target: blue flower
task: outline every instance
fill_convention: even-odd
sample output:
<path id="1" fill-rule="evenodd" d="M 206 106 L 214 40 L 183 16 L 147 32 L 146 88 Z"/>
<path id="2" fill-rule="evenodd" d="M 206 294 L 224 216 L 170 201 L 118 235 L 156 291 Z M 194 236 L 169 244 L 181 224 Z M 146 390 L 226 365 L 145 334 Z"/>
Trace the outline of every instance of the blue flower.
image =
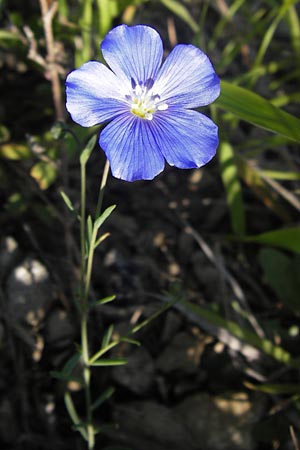
<path id="1" fill-rule="evenodd" d="M 217 98 L 220 92 L 220 82 L 207 56 L 199 49 L 192 45 L 176 45 L 163 64 L 163 46 L 159 34 L 151 27 L 140 25 L 130 27 L 122 25 L 111 30 L 102 42 L 101 48 L 103 56 L 109 67 L 95 61 L 88 62 L 78 69 L 71 72 L 66 79 L 67 109 L 75 122 L 86 127 L 109 122 L 101 132 L 99 142 L 109 161 L 113 175 L 117 178 L 129 181 L 152 179 L 164 169 L 166 159 L 169 165 L 181 168 L 198 168 L 210 161 L 214 155 L 218 144 L 218 128 L 209 118 L 192 109 L 210 104 Z"/>

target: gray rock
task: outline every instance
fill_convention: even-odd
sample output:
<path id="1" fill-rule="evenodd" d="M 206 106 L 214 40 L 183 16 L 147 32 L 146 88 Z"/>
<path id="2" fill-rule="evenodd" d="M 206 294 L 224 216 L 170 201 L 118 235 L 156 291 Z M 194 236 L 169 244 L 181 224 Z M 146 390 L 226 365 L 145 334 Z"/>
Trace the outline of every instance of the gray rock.
<path id="1" fill-rule="evenodd" d="M 51 284 L 49 275 L 47 269 L 40 261 L 28 257 L 19 265 L 12 270 L 7 280 L 6 287 L 7 305 L 9 314 L 16 320 L 20 322 L 24 322 L 33 326 L 37 326 L 42 321 L 45 316 L 49 306 L 52 302 L 54 293 Z"/>
<path id="2" fill-rule="evenodd" d="M 190 433 L 185 424 L 183 424 L 181 418 L 173 411 L 163 405 L 149 401 L 147 402 L 134 402 L 124 405 L 117 406 L 116 411 L 116 421 L 118 424 L 118 432 L 109 437 L 118 439 L 117 444 L 125 445 L 134 450 L 164 450 L 168 449 L 173 450 L 198 450 L 202 447 L 195 448 Z"/>
<path id="3" fill-rule="evenodd" d="M 136 394 L 141 395 L 145 394 L 148 392 L 154 381 L 154 364 L 151 356 L 147 350 L 143 347 L 134 348 L 128 357 L 128 363 L 123 366 L 117 366 L 112 369 L 112 375 L 114 380 L 119 384 L 125 387 Z"/>
<path id="4" fill-rule="evenodd" d="M 193 396 L 187 398 L 175 408 L 176 413 L 181 416 L 183 422 L 190 431 L 194 441 L 195 445 L 206 450 L 254 450 L 256 447 L 255 441 L 252 436 L 251 429 L 255 421 L 258 421 L 262 411 L 262 402 L 252 402 L 245 392 L 237 392 L 226 396 L 217 396 L 213 397 L 203 393 Z"/>
<path id="5" fill-rule="evenodd" d="M 157 368 L 165 374 L 175 372 L 187 375 L 195 374 L 198 370 L 200 359 L 205 347 L 205 343 L 201 341 L 198 337 L 195 337 L 185 332 L 180 332 L 175 336 L 171 342 L 160 355 L 157 361 Z"/>
<path id="6" fill-rule="evenodd" d="M 44 330 L 45 340 L 46 344 L 52 347 L 65 346 L 70 344 L 74 337 L 74 328 L 72 324 L 69 316 L 66 311 L 60 308 L 54 308 L 48 316 L 46 321 Z"/>

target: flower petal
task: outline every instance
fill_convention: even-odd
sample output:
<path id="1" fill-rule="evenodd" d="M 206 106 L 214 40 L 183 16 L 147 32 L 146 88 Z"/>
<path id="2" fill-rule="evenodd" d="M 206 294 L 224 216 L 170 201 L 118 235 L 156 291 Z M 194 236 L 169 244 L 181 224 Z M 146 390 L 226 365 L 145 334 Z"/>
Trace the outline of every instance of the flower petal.
<path id="1" fill-rule="evenodd" d="M 210 104 L 219 96 L 220 90 L 220 82 L 208 57 L 199 49 L 192 45 L 184 45 L 182 44 L 175 47 L 165 61 L 159 73 L 154 85 L 153 90 L 160 95 L 161 99 L 169 105 L 176 105 L 187 108 L 194 108 Z"/>
<path id="2" fill-rule="evenodd" d="M 165 162 L 162 154 L 156 142 L 155 135 L 153 135 L 150 121 L 144 120 L 127 113 L 124 113 L 116 118 L 106 126 L 101 133 L 99 142 L 101 147 L 105 152 L 110 164 L 113 176 L 127 181 L 144 180 L 149 180 L 153 178 L 164 169 Z"/>
<path id="3" fill-rule="evenodd" d="M 90 61 L 78 69 L 71 72 L 66 79 L 66 93 L 67 99 L 66 106 L 74 121 L 85 127 L 99 124 L 114 117 L 126 108 L 126 103 L 120 87 L 120 82 L 114 73 L 101 63 L 94 61 Z"/>
<path id="4" fill-rule="evenodd" d="M 211 119 L 200 113 L 192 110 L 173 110 L 165 112 L 157 112 L 152 122 L 154 127 L 153 134 L 155 134 L 155 141 L 169 164 L 176 167 L 185 169 L 192 168 L 198 168 L 209 162 L 215 154 L 218 143 L 218 128 Z"/>
<path id="5" fill-rule="evenodd" d="M 116 75 L 128 84 L 132 78 L 137 85 L 140 82 L 145 82 L 149 79 L 154 79 L 161 65 L 163 54 L 163 48 L 161 39 L 158 33 L 151 27 L 140 25 L 129 27 L 125 25 L 121 25 L 111 30 L 106 36 L 101 45 L 102 54 L 107 63 Z"/>

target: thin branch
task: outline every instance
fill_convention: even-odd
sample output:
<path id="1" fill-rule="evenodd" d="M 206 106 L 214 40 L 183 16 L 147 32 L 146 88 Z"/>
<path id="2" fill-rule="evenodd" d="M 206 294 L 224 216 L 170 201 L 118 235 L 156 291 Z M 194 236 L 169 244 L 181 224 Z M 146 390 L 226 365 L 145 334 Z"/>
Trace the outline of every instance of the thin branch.
<path id="1" fill-rule="evenodd" d="M 59 77 L 58 68 L 55 61 L 55 47 L 52 26 L 53 19 L 58 9 L 58 1 L 52 1 L 49 6 L 47 0 L 40 0 L 40 5 L 42 16 L 43 25 L 46 42 L 47 54 L 46 66 L 49 73 L 52 87 L 52 92 L 55 110 L 56 118 L 57 121 L 65 121 L 65 110 L 62 101 L 60 82 Z"/>
<path id="2" fill-rule="evenodd" d="M 25 25 L 23 28 L 24 33 L 26 36 L 29 45 L 28 58 L 35 62 L 39 65 L 46 69 L 46 62 L 44 58 L 38 53 L 38 46 L 33 32 L 29 26 Z"/>

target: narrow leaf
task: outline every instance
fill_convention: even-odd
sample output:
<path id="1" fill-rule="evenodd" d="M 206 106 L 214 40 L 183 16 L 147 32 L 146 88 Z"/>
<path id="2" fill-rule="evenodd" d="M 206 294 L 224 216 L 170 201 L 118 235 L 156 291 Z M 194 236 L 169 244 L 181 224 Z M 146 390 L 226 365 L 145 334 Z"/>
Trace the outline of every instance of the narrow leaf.
<path id="1" fill-rule="evenodd" d="M 114 327 L 113 325 L 110 325 L 107 330 L 102 340 L 101 348 L 103 349 L 104 348 L 108 346 L 109 344 L 113 333 Z"/>
<path id="2" fill-rule="evenodd" d="M 88 250 L 89 248 L 92 236 L 93 228 L 92 219 L 90 215 L 89 215 L 87 219 L 87 245 L 88 243 L 87 248 Z"/>
<path id="3" fill-rule="evenodd" d="M 110 215 L 116 207 L 116 205 L 111 205 L 113 206 L 108 207 L 96 220 L 94 225 L 96 229 L 99 229 L 104 222 Z"/>
<path id="4" fill-rule="evenodd" d="M 288 14 L 288 19 L 290 31 L 290 35 L 296 58 L 297 58 L 299 63 L 300 51 L 300 26 L 299 15 L 296 6 L 293 6 L 289 9 Z"/>
<path id="5" fill-rule="evenodd" d="M 116 388 L 110 387 L 103 392 L 94 402 L 92 405 L 92 410 L 95 410 L 111 397 L 114 393 Z"/>
<path id="6" fill-rule="evenodd" d="M 92 51 L 91 39 L 92 37 L 91 29 L 92 31 L 93 13 L 93 0 L 85 0 L 79 2 L 81 7 L 78 23 L 81 29 L 81 46 L 77 46 L 75 54 L 75 63 L 76 67 L 78 67 L 87 61 L 91 59 Z"/>
<path id="7" fill-rule="evenodd" d="M 74 404 L 70 394 L 69 392 L 66 392 L 64 396 L 64 400 L 66 408 L 73 423 L 75 427 L 79 427 L 77 429 L 81 434 L 86 441 L 88 438 L 86 430 L 83 426 L 77 426 L 82 423 L 81 422 L 78 415 Z"/>
<path id="8" fill-rule="evenodd" d="M 110 350 L 115 347 L 120 343 L 122 339 L 127 338 L 128 336 L 136 333 L 146 326 L 163 313 L 173 306 L 178 300 L 177 298 L 173 299 L 165 304 L 156 312 L 148 318 L 144 320 L 140 323 L 136 325 L 129 331 L 128 335 L 114 341 L 110 342 L 110 343 L 105 349 L 101 349 L 92 356 L 90 357 L 89 364 L 91 365 L 96 361 L 97 361 L 106 353 Z"/>
<path id="9" fill-rule="evenodd" d="M 221 169 L 221 176 L 226 191 L 227 203 L 229 208 L 232 228 L 237 235 L 245 235 L 245 216 L 241 184 L 238 177 L 238 171 L 233 148 L 228 142 L 222 141 L 219 146 L 219 150 L 218 152 Z"/>
<path id="10" fill-rule="evenodd" d="M 65 203 L 69 210 L 73 211 L 75 210 L 73 205 L 70 199 L 64 191 L 60 191 L 60 193 Z"/>
<path id="11" fill-rule="evenodd" d="M 106 232 L 108 233 L 105 233 L 99 237 L 95 243 L 94 248 L 95 249 L 108 237 L 110 236 L 110 233 Z"/>
<path id="12" fill-rule="evenodd" d="M 114 19 L 111 9 L 112 0 L 97 0 L 97 4 L 99 13 L 98 12 L 99 20 L 99 29 L 101 37 L 103 38 L 107 32 L 108 32 L 112 25 L 113 17 Z"/>
<path id="13" fill-rule="evenodd" d="M 292 252 L 296 253 L 300 253 L 300 227 L 291 227 L 290 228 L 278 229 L 252 236 L 248 236 L 245 240 L 247 242 L 251 242 L 270 245 L 292 251 Z"/>
<path id="14" fill-rule="evenodd" d="M 112 296 L 108 296 L 104 298 L 98 300 L 94 302 L 91 302 L 90 305 L 91 307 L 94 306 L 100 305 L 112 302 L 113 301 L 116 299 L 116 295 L 110 295 Z"/>
<path id="15" fill-rule="evenodd" d="M 90 157 L 91 154 L 95 146 L 97 138 L 97 136 L 96 134 L 92 136 L 88 142 L 85 148 L 82 152 L 80 156 L 80 163 L 83 165 L 85 165 Z"/>
<path id="16" fill-rule="evenodd" d="M 254 68 L 259 67 L 262 63 L 265 55 L 272 41 L 275 32 L 280 22 L 286 13 L 290 6 L 289 1 L 284 1 L 281 7 L 277 12 L 273 20 L 269 26 L 264 30 L 264 34 L 254 62 Z"/>
<path id="17" fill-rule="evenodd" d="M 101 359 L 97 360 L 91 364 L 89 365 L 94 366 L 116 366 L 123 365 L 127 364 L 128 360 L 125 358 L 115 358 L 113 359 Z"/>
<path id="18" fill-rule="evenodd" d="M 292 355 L 280 346 L 273 344 L 273 342 L 265 338 L 261 338 L 255 333 L 248 329 L 243 328 L 236 323 L 232 321 L 227 320 L 217 313 L 213 311 L 185 300 L 180 300 L 180 302 L 187 310 L 192 312 L 216 327 L 224 328 L 225 329 L 234 336 L 255 347 L 267 355 L 283 364 L 293 367 L 298 367 L 300 362 L 298 359 L 293 359 Z"/>
<path id="19" fill-rule="evenodd" d="M 161 0 L 161 3 L 172 12 L 176 15 L 182 20 L 187 23 L 187 24 L 196 34 L 199 30 L 199 26 L 190 13 L 186 7 L 181 2 L 174 0 Z"/>
<path id="20" fill-rule="evenodd" d="M 75 353 L 72 357 L 68 359 L 63 368 L 62 371 L 63 374 L 70 375 L 73 370 L 79 361 L 81 357 L 80 353 Z"/>
<path id="21" fill-rule="evenodd" d="M 53 378 L 59 379 L 63 381 L 70 382 L 75 382 L 81 385 L 82 384 L 82 380 L 78 377 L 73 376 L 69 374 L 66 374 L 62 372 L 56 371 L 51 371 L 50 374 Z"/>
<path id="22" fill-rule="evenodd" d="M 262 176 L 272 178 L 270 179 L 280 180 L 299 181 L 300 179 L 300 172 L 283 171 L 273 170 L 259 170 L 259 171 Z"/>
<path id="23" fill-rule="evenodd" d="M 240 119 L 247 121 L 257 126 L 282 135 L 298 142 L 300 142 L 300 120 L 288 113 L 274 106 L 266 99 L 248 90 L 225 81 L 221 81 L 221 93 L 218 99 L 216 100 L 215 105 L 225 110 L 234 114 Z"/>
<path id="24" fill-rule="evenodd" d="M 120 341 L 123 342 L 129 343 L 133 345 L 139 346 L 142 344 L 138 341 L 127 337 L 122 337 L 121 336 Z"/>

